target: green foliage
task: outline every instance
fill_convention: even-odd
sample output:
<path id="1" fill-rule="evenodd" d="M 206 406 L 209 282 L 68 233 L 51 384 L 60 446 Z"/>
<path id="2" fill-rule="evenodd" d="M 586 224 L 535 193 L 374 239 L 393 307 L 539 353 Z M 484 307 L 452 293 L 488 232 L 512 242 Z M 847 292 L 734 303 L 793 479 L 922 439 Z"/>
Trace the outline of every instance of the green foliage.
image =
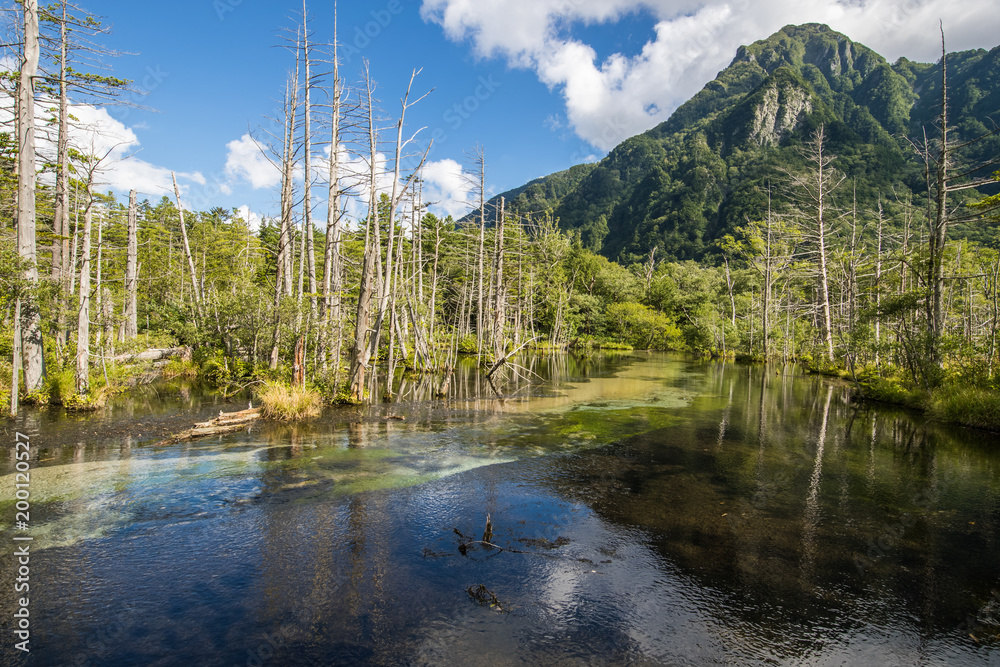
<path id="1" fill-rule="evenodd" d="M 97 410 L 105 406 L 109 393 L 107 389 L 103 387 L 96 389 L 92 389 L 87 395 L 78 394 L 74 393 L 63 399 L 63 407 L 67 410 L 73 412 L 84 412 Z"/>
<path id="2" fill-rule="evenodd" d="M 459 339 L 457 346 L 457 350 L 459 354 L 466 355 L 476 355 L 479 353 L 479 349 L 477 345 L 477 340 L 475 334 L 468 334 Z"/>
<path id="3" fill-rule="evenodd" d="M 759 219 L 766 211 L 767 184 L 781 182 L 782 168 L 796 163 L 795 148 L 822 122 L 831 134 L 830 151 L 838 156 L 835 166 L 857 183 L 858 207 L 871 211 L 888 193 L 920 199 L 925 190 L 919 165 L 904 136 L 922 136 L 922 128 L 931 127 L 940 104 L 940 66 L 915 63 L 902 59 L 892 66 L 878 54 L 821 24 L 787 26 L 768 38 L 740 48 L 732 63 L 660 126 L 622 142 L 596 165 L 584 165 L 534 181 L 505 195 L 509 204 L 527 211 L 552 210 L 562 229 L 578 232 L 583 247 L 626 264 L 637 262 L 655 246 L 660 256 L 671 260 L 702 259 L 712 255 L 714 242 L 750 219 Z M 966 141 L 986 132 L 985 120 L 1000 107 L 1000 48 L 988 52 L 980 50 L 949 55 L 950 107 L 959 135 Z M 1000 151 L 1000 134 L 964 150 L 970 163 L 987 163 Z M 994 228 L 959 224 L 955 233 L 992 244 L 997 234 Z M 777 212 L 790 202 L 785 193 L 776 188 L 772 204 Z"/>
<path id="4" fill-rule="evenodd" d="M 820 359 L 816 239 L 798 225 L 790 176 L 810 167 L 799 150 L 821 123 L 826 129 L 834 168 L 848 179 L 830 203 L 829 291 L 836 318 L 836 361 L 811 364 L 816 370 L 842 375 L 855 370 L 869 395 L 924 406 L 929 386 L 997 387 L 1000 257 L 982 245 L 994 241 L 996 225 L 973 223 L 955 229 L 982 242 L 947 245 L 949 313 L 942 364 L 929 362 L 928 311 L 928 259 L 923 216 L 927 202 L 921 168 L 900 136 L 932 125 L 939 98 L 940 67 L 901 60 L 892 66 L 872 51 L 821 25 L 788 26 L 771 37 L 740 49 L 732 64 L 659 127 L 621 142 L 598 164 L 579 165 L 505 193 L 507 218 L 500 239 L 499 202 L 492 200 L 482 228 L 476 211 L 458 222 L 426 213 L 413 230 L 407 213 L 392 220 L 385 194 L 379 203 L 380 265 L 386 267 L 388 230 L 396 232 L 400 277 L 372 364 L 387 360 L 390 338 L 407 337 L 395 358 L 405 370 L 424 365 L 415 348 L 430 357 L 421 371 L 453 363 L 453 354 L 480 355 L 485 363 L 515 340 L 534 340 L 535 349 L 655 348 L 748 359 Z M 309 289 L 308 271 L 297 288 L 303 228 L 293 225 L 293 287 L 289 295 L 277 281 L 280 226 L 268 219 L 254 232 L 236 212 L 216 208 L 184 214 L 202 300 L 194 298 L 187 259 L 181 251 L 179 210 L 169 198 L 139 204 L 139 336 L 121 342 L 127 211 L 112 195 L 99 195 L 103 313 L 90 312 L 104 355 L 186 343 L 196 349 L 196 363 L 170 361 L 166 374 L 190 375 L 199 367 L 207 383 L 229 388 L 270 380 L 277 414 L 299 414 L 288 385 L 281 385 L 300 336 L 306 340 L 305 369 L 317 392 L 347 401 L 345 355 L 352 347 L 366 237 L 363 221 L 345 219 L 338 248 L 344 261 L 338 319 L 325 328 L 324 305 Z M 954 54 L 952 73 L 954 134 L 967 139 L 987 129 L 982 119 L 1000 107 L 1000 50 Z M 54 280 L 28 293 L 10 235 L 0 234 L 0 308 L 10 314 L 13 295 L 20 294 L 39 306 L 45 331 L 73 327 L 79 304 Z M 110 365 L 94 374 L 92 397 L 76 397 L 70 367 L 74 344 L 47 338 L 46 351 L 52 373 L 46 397 L 81 407 L 93 405 L 136 370 Z M 0 229 L 10 227 L 14 142 L 0 133 Z M 992 224 L 999 185 L 968 196 Z M 970 149 L 958 162 L 1000 155 L 1000 135 Z M 323 233 L 316 229 L 314 282 L 324 275 Z M 12 334 L 8 314 L 0 327 L 0 355 L 10 359 Z M 51 186 L 39 184 L 40 210 L 51 209 Z M 504 276 L 494 281 L 497 246 L 504 248 Z M 47 254 L 41 250 L 39 271 L 47 276 Z M 0 381 L 10 382 L 9 367 L 0 364 Z M 937 413 L 954 413 L 943 397 Z M 493 316 L 503 310 L 495 338 Z M 485 257 L 478 261 L 481 229 Z M 345 357 L 335 359 L 335 339 Z M 428 338 L 416 345 L 415 330 Z M 270 369 L 272 347 L 279 362 Z"/>
<path id="5" fill-rule="evenodd" d="M 242 359 L 228 357 L 223 350 L 216 349 L 205 352 L 200 352 L 195 356 L 200 368 L 200 374 L 210 385 L 218 387 L 225 387 L 252 380 L 255 376 L 255 367 L 251 364 Z"/>
<path id="6" fill-rule="evenodd" d="M 47 384 L 47 393 L 51 402 L 58 405 L 64 405 L 74 400 L 76 393 L 74 369 L 68 367 L 61 370 L 49 370 L 46 380 Z"/>
<path id="7" fill-rule="evenodd" d="M 164 378 L 180 378 L 193 379 L 197 377 L 199 373 L 199 365 L 192 360 L 174 359 L 170 359 L 161 371 Z"/>
<path id="8" fill-rule="evenodd" d="M 623 341 L 633 348 L 662 350 L 677 349 L 681 342 L 681 332 L 671 319 L 647 306 L 633 302 L 611 303 L 607 309 L 608 328 L 618 339 Z"/>

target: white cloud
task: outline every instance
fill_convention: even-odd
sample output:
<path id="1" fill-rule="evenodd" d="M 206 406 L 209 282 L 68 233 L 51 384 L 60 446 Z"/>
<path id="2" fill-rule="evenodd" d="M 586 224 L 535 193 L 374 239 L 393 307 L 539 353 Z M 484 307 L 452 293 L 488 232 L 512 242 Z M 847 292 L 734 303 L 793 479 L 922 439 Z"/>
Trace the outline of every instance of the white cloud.
<path id="1" fill-rule="evenodd" d="M 424 200 L 431 203 L 433 212 L 452 216 L 457 219 L 468 213 L 475 204 L 472 200 L 472 191 L 470 187 L 470 175 L 463 172 L 462 165 L 451 158 L 425 163 L 423 170 L 423 196 Z"/>
<path id="2" fill-rule="evenodd" d="M 105 157 L 95 177 L 95 187 L 99 190 L 109 189 L 122 193 L 135 189 L 143 195 L 159 196 L 173 194 L 172 182 L 169 169 L 154 165 L 138 158 L 140 143 L 134 130 L 113 117 L 105 108 L 82 104 L 70 104 L 69 113 L 71 117 L 69 137 L 70 146 L 84 154 Z M 39 165 L 44 160 L 54 161 L 56 153 L 56 129 L 48 124 L 48 118 L 57 106 L 57 100 L 41 97 L 36 102 L 36 147 Z M 186 188 L 185 180 L 204 186 L 207 179 L 200 173 L 176 173 L 182 193 Z M 12 123 L 12 114 L 8 105 L 0 105 L 0 123 Z M 54 180 L 54 175 L 50 172 L 41 176 L 50 182 Z"/>
<path id="3" fill-rule="evenodd" d="M 243 221 L 248 223 L 250 229 L 256 232 L 259 229 L 262 222 L 262 217 L 258 214 L 253 212 L 248 205 L 242 205 L 237 208 L 237 217 Z"/>
<path id="4" fill-rule="evenodd" d="M 772 0 L 766 4 L 740 0 L 711 0 L 704 2 L 673 0 L 424 0 L 421 12 L 425 19 L 439 24 L 453 41 L 468 39 L 480 57 L 502 56 L 513 66 L 533 69 L 540 80 L 563 96 L 568 122 L 580 137 L 603 150 L 668 118 L 676 107 L 688 99 L 730 62 L 738 47 L 769 36 L 785 25 L 813 22 L 824 23 L 879 52 L 891 61 L 901 56 L 923 61 L 934 61 L 939 57 L 938 18 L 944 18 L 949 50 L 994 46 L 996 21 L 1000 0 L 956 4 L 948 0 Z M 600 62 L 593 47 L 572 37 L 573 26 L 616 22 L 629 12 L 647 12 L 653 19 L 655 35 L 637 55 L 616 53 Z"/>
<path id="5" fill-rule="evenodd" d="M 227 159 L 224 172 L 232 179 L 245 179 L 255 189 L 274 187 L 281 182 L 281 174 L 279 168 L 264 155 L 261 147 L 250 134 L 245 134 L 239 139 L 231 141 L 227 144 Z"/>

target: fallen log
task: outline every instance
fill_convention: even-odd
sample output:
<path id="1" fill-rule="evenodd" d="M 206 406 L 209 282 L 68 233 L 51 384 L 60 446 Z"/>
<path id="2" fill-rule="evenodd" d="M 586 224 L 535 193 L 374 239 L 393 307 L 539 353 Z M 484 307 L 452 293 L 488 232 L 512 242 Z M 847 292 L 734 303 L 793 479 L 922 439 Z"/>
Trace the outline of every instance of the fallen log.
<path id="1" fill-rule="evenodd" d="M 522 349 L 539 338 L 539 335 L 525 341 L 520 345 L 509 353 L 502 355 L 500 359 L 490 368 L 486 374 L 486 378 L 490 379 L 495 372 L 502 366 L 507 363 L 509 359 Z"/>
<path id="2" fill-rule="evenodd" d="M 129 353 L 116 356 L 107 360 L 117 363 L 125 363 L 141 361 L 157 361 L 172 358 L 179 358 L 183 360 L 191 360 L 192 356 L 192 348 L 185 346 L 170 348 L 151 348 L 138 353 Z"/>
<path id="3" fill-rule="evenodd" d="M 208 436 L 217 435 L 240 430 L 261 417 L 260 408 L 251 408 L 246 410 L 229 413 L 220 413 L 218 417 L 208 421 L 197 423 L 191 428 L 158 442 L 153 446 L 164 446 Z"/>

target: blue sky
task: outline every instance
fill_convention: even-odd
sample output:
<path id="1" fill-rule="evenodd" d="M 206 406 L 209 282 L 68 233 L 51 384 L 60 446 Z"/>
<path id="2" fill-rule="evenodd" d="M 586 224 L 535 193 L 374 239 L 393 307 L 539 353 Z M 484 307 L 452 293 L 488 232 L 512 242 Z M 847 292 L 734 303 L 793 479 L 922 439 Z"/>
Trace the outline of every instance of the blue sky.
<path id="1" fill-rule="evenodd" d="M 821 2 L 810 0 L 726 1 L 646 0 L 375 0 L 339 3 L 337 24 L 343 56 L 341 75 L 347 86 L 359 84 L 362 58 L 368 59 L 383 111 L 394 119 L 412 69 L 423 68 L 414 85 L 414 94 L 431 93 L 408 113 L 406 126 L 426 140 L 438 136 L 429 158 L 429 187 L 442 212 L 464 212 L 460 169 L 477 142 L 486 149 L 488 189 L 496 193 L 583 161 L 598 159 L 619 141 L 658 124 L 730 62 L 738 46 L 768 36 L 786 23 L 825 22 L 893 60 L 900 56 L 929 61 L 937 58 L 937 20 L 944 17 L 950 50 L 996 45 L 1000 0 L 960 4 L 936 0 Z M 254 214 L 271 215 L 277 211 L 278 191 L 240 141 L 250 132 L 260 135 L 277 113 L 286 77 L 294 65 L 293 55 L 283 47 L 283 34 L 300 20 L 301 2 L 245 0 L 179 0 L 169 3 L 107 1 L 83 6 L 104 16 L 112 31 L 103 43 L 126 54 L 109 61 L 116 75 L 133 80 L 147 94 L 134 100 L 150 109 L 111 107 L 99 123 L 126 136 L 128 159 L 113 166 L 107 185 L 122 189 L 131 184 L 155 202 L 169 185 L 169 171 L 177 171 L 185 203 L 194 208 L 247 206 Z M 315 41 L 333 41 L 334 3 L 314 0 L 307 5 Z"/>

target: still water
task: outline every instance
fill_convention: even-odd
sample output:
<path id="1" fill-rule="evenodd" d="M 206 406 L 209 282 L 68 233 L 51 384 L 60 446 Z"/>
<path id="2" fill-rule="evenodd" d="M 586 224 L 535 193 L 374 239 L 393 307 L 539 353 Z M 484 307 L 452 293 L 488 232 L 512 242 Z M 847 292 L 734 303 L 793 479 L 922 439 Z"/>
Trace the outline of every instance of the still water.
<path id="1" fill-rule="evenodd" d="M 162 447 L 154 442 L 214 414 L 247 406 L 168 383 L 131 394 L 94 417 L 68 417 L 54 411 L 28 412 L 5 433 L 9 451 L 0 481 L 0 665 L 258 665 L 759 664 L 1000 665 L 1000 450 L 996 436 L 928 422 L 920 415 L 851 402 L 848 386 L 804 375 L 795 366 L 763 368 L 640 353 L 616 356 L 536 358 L 500 385 L 500 400 L 467 369 L 459 370 L 448 401 L 433 401 L 431 379 L 414 379 L 399 388 L 396 402 L 367 410 L 330 408 L 321 419 L 299 426 L 260 424 L 243 433 Z M 30 535 L 30 655 L 14 649 L 15 535 Z M 30 436 L 30 526 L 16 532 L 14 428 Z"/>

